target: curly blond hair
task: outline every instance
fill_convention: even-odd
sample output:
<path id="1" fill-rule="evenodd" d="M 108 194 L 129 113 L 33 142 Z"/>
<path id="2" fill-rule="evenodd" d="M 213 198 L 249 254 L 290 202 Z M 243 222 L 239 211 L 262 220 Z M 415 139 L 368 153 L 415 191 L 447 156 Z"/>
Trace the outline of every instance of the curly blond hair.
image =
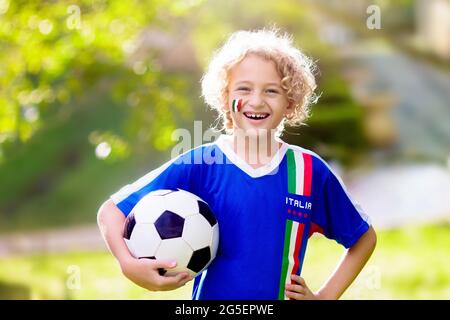
<path id="1" fill-rule="evenodd" d="M 309 116 L 310 105 L 316 102 L 318 98 L 315 94 L 316 84 L 314 74 L 316 67 L 312 60 L 306 56 L 297 48 L 293 44 L 292 36 L 286 33 L 282 34 L 276 27 L 251 31 L 237 31 L 230 36 L 223 46 L 215 51 L 206 72 L 201 79 L 202 95 L 207 105 L 218 112 L 218 116 L 222 121 L 224 130 L 228 133 L 232 132 L 233 124 L 230 112 L 223 109 L 227 105 L 228 97 L 229 74 L 231 69 L 245 58 L 248 54 L 254 54 L 273 61 L 282 80 L 281 85 L 289 102 L 293 103 L 295 109 L 289 118 L 285 117 L 278 127 L 278 134 L 284 129 L 284 125 L 297 126 L 302 124 Z"/>

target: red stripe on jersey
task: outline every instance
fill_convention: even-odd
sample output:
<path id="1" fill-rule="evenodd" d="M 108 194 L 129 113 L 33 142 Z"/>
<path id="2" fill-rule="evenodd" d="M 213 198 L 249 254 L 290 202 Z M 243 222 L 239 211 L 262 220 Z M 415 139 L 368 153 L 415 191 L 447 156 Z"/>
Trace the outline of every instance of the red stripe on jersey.
<path id="1" fill-rule="evenodd" d="M 306 196 L 310 196 L 311 194 L 312 173 L 312 159 L 311 155 L 304 153 L 303 152 L 304 166 L 304 186 L 303 195 Z"/>
<path id="2" fill-rule="evenodd" d="M 302 223 L 298 225 L 295 247 L 294 252 L 294 264 L 291 275 L 292 274 L 297 274 L 300 265 L 299 256 L 300 251 L 302 243 L 302 241 L 304 230 L 304 226 L 306 226 Z M 295 284 L 295 282 L 291 280 L 291 284 Z"/>
<path id="3" fill-rule="evenodd" d="M 308 238 L 312 236 L 313 233 L 317 232 L 323 234 L 324 234 L 324 232 L 323 228 L 322 228 L 318 225 L 312 222 L 311 223 L 311 224 L 309 232 Z"/>

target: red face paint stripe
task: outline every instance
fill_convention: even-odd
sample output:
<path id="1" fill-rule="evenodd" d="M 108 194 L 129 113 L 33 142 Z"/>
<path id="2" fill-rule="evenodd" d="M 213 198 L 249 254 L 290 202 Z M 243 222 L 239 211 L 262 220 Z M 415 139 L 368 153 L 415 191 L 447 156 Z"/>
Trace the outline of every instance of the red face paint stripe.
<path id="1" fill-rule="evenodd" d="M 300 264 L 299 255 L 302 243 L 302 241 L 304 230 L 305 225 L 303 224 L 299 224 L 297 233 L 295 246 L 294 255 L 294 266 L 291 274 L 297 274 Z M 291 281 L 292 284 L 295 284 L 293 283 L 295 282 Z"/>
<path id="2" fill-rule="evenodd" d="M 237 111 L 240 112 L 241 111 L 242 103 L 242 99 L 239 99 L 238 102 L 237 107 Z"/>
<path id="3" fill-rule="evenodd" d="M 306 196 L 310 196 L 311 194 L 312 173 L 312 159 L 311 155 L 304 153 L 303 152 L 304 164 L 304 186 L 303 195 Z"/>

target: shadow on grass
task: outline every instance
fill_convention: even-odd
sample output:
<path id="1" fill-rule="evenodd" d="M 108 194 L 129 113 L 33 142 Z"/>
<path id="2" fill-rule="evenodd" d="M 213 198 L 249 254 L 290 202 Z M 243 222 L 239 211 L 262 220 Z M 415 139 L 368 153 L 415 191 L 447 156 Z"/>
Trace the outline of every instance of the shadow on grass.
<path id="1" fill-rule="evenodd" d="M 24 285 L 18 284 L 14 284 L 2 282 L 0 282 L 0 300 L 18 300 L 25 299 L 27 300 L 31 298 L 31 292 L 30 288 Z"/>

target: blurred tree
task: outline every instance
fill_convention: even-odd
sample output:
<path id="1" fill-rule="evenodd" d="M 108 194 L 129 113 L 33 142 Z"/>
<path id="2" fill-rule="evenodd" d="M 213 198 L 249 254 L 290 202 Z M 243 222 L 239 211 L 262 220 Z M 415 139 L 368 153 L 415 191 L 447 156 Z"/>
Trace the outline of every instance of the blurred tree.
<path id="1" fill-rule="evenodd" d="M 176 26 L 167 21 L 181 19 L 200 5 L 202 1 L 185 1 L 181 0 L 119 1 L 88 0 L 80 1 L 18 1 L 0 0 L 0 175 L 2 183 L 0 187 L 0 216 L 14 224 L 13 220 L 21 220 L 21 207 L 32 204 L 22 220 L 28 225 L 66 223 L 78 217 L 80 212 L 85 213 L 84 220 L 96 210 L 97 200 L 113 189 L 120 182 L 107 182 L 106 178 L 117 179 L 123 172 L 108 172 L 112 163 L 137 152 L 147 159 L 152 155 L 154 162 L 158 157 L 150 151 L 165 150 L 172 144 L 171 130 L 193 115 L 191 79 L 186 73 L 166 72 L 157 60 L 159 52 L 150 47 L 137 56 L 136 52 L 143 46 L 150 25 L 162 32 L 167 29 L 172 35 Z M 84 193 L 87 181 L 75 180 L 84 173 L 89 181 L 95 173 L 102 177 L 88 184 L 96 187 L 97 195 L 83 196 L 87 209 L 80 209 L 79 195 Z M 32 203 L 46 198 L 39 206 L 43 210 L 38 212 Z M 66 184 L 71 191 L 60 191 L 59 198 L 55 195 Z M 63 209 L 68 202 L 73 211 Z M 51 218 L 43 223 L 45 213 Z M 70 178 L 72 171 L 79 174 Z M 67 216 L 61 215 L 61 211 L 67 212 Z M 32 218 L 36 213 L 40 218 Z M 6 222 L 2 227 L 8 229 Z"/>
<path id="2" fill-rule="evenodd" d="M 148 113 L 144 118 L 141 114 L 133 119 L 145 119 L 151 117 L 159 125 L 152 127 L 151 131 L 174 126 L 174 120 L 164 110 L 171 106 L 187 109 L 179 90 L 180 81 L 171 79 L 163 81 L 161 71 L 149 55 L 138 60 L 131 58 L 133 53 L 140 44 L 141 34 L 149 24 L 164 26 L 167 16 L 182 16 L 194 9 L 202 1 L 164 0 L 140 1 L 136 0 L 124 1 L 86 0 L 76 2 L 72 1 L 20 1 L 0 0 L 0 160 L 11 152 L 21 143 L 29 139 L 37 129 L 50 123 L 55 117 L 69 114 L 91 95 L 98 95 L 105 92 L 111 92 L 115 100 L 122 104 L 131 106 L 139 113 L 143 112 L 139 106 L 145 105 Z M 168 147 L 166 142 L 151 141 L 160 148 Z"/>

